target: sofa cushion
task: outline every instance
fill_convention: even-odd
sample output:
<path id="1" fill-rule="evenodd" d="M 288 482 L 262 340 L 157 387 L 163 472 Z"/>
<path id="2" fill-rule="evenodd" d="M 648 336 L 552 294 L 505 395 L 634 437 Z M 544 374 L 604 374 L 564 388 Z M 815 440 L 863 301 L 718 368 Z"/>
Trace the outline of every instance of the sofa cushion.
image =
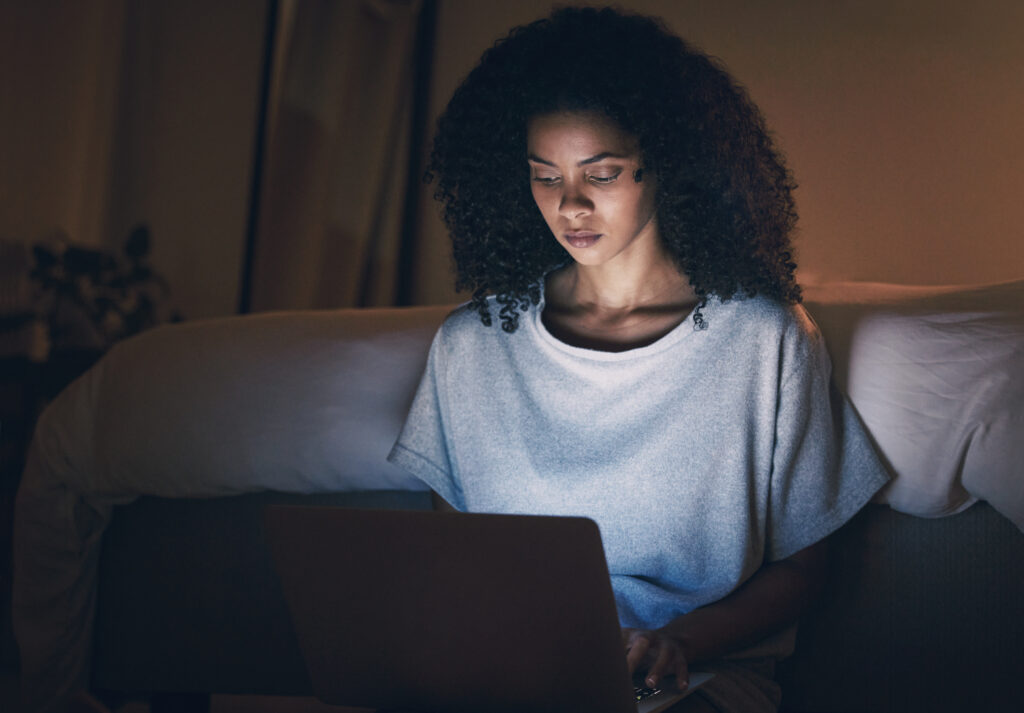
<path id="1" fill-rule="evenodd" d="M 1024 324 L 1024 281 L 968 287 L 909 287 L 864 283 L 838 283 L 806 288 L 807 307 L 820 325 L 833 360 L 836 379 L 851 399 L 896 478 L 880 494 L 879 499 L 900 511 L 922 516 L 940 516 L 958 512 L 979 499 L 986 500 L 1024 530 Z"/>
<path id="2" fill-rule="evenodd" d="M 794 656 L 779 664 L 778 678 L 783 690 L 782 710 L 791 713 L 959 713 L 1024 711 L 1024 691 L 1019 682 L 1024 663 L 1024 579 L 1024 539 L 1005 518 L 983 503 L 955 516 L 928 520 L 902 514 L 880 505 L 868 506 L 830 539 L 830 575 L 823 593 L 802 616 Z"/>

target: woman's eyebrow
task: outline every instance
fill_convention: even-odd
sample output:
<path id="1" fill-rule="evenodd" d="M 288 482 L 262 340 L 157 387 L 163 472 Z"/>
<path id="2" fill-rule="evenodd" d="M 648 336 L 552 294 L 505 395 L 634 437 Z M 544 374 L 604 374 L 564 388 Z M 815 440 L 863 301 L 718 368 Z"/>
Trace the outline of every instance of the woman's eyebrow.
<path id="1" fill-rule="evenodd" d="M 628 156 L 616 154 L 611 152 L 603 152 L 592 157 L 580 161 L 577 165 L 580 166 L 596 163 L 609 158 L 620 159 L 628 158 L 626 157 Z"/>
<path id="2" fill-rule="evenodd" d="M 530 153 L 528 155 L 528 161 L 543 164 L 548 166 L 555 167 L 555 164 L 547 160 L 540 158 L 534 154 Z"/>
<path id="3" fill-rule="evenodd" d="M 628 156 L 612 153 L 614 152 L 603 152 L 594 156 L 582 160 L 577 163 L 578 166 L 593 164 L 609 158 L 620 159 L 624 159 Z M 533 162 L 542 164 L 553 167 L 557 165 L 534 154 L 530 153 L 528 156 L 528 160 Z"/>

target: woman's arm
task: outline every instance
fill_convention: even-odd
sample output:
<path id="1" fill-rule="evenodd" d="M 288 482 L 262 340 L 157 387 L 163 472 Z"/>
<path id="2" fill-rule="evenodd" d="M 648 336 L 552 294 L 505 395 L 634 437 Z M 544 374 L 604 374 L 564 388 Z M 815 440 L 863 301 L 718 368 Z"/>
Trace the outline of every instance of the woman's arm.
<path id="1" fill-rule="evenodd" d="M 718 601 L 684 615 L 653 631 L 624 629 L 628 665 L 631 674 L 645 661 L 649 662 L 646 684 L 655 687 L 666 673 L 675 673 L 680 689 L 688 685 L 688 664 L 716 658 L 762 639 L 795 622 L 803 610 L 820 592 L 825 579 L 827 546 L 823 540 L 800 551 L 788 558 L 765 565 L 735 591 Z"/>
<path id="2" fill-rule="evenodd" d="M 448 512 L 457 512 L 456 508 L 449 503 L 435 491 L 431 490 L 431 498 L 432 506 L 435 511 Z"/>

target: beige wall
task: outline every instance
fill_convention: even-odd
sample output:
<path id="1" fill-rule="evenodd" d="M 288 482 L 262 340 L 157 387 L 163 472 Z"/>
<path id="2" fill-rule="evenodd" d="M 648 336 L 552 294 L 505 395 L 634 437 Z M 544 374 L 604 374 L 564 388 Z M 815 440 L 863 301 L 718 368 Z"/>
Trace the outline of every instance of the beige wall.
<path id="1" fill-rule="evenodd" d="M 913 283 L 983 282 L 1024 278 L 1024 132 L 1019 131 L 1024 110 L 1024 2 L 984 0 L 971 4 L 930 0 L 823 2 L 816 0 L 625 0 L 622 5 L 664 16 L 673 28 L 725 62 L 763 108 L 797 178 L 801 228 L 798 244 L 802 279 L 861 279 Z M 234 312 L 244 237 L 266 3 L 253 0 L 12 0 L 0 2 L 0 237 L 35 240 L 57 227 L 90 244 L 118 244 L 135 221 L 146 220 L 153 229 L 156 265 L 170 280 L 180 309 L 191 319 Z M 439 0 L 438 43 L 431 107 L 435 116 L 480 53 L 511 26 L 547 13 L 548 1 Z M 421 303 L 453 300 L 446 239 L 425 186 L 422 215 L 426 245 L 417 257 L 416 297 Z"/>
<path id="2" fill-rule="evenodd" d="M 735 0 L 704 2 L 681 0 L 625 0 L 619 5 L 662 16 L 675 31 L 722 59 L 762 108 L 801 186 L 797 195 L 801 217 L 798 243 L 801 279 L 853 279 L 929 284 L 981 282 L 1024 278 L 1024 41 L 1024 4 L 1013 0 L 982 0 L 972 3 L 923 0 L 842 2 Z M 480 3 L 473 0 L 442 0 L 433 105 L 435 114 L 485 47 L 512 26 L 545 13 L 551 2 Z M 430 247 L 421 255 L 418 293 L 425 302 L 451 299 L 449 284 L 436 277 L 449 263 L 442 230 L 428 199 L 424 203 Z"/>
<path id="3" fill-rule="evenodd" d="M 59 229 L 89 245 L 102 245 L 104 240 L 105 203 L 117 101 L 117 70 L 120 64 L 124 2 L 120 0 L 78 3 L 53 0 L 26 2 L 0 1 L 0 238 L 33 241 Z"/>
<path id="4" fill-rule="evenodd" d="M 0 4 L 0 238 L 35 242 L 58 230 L 88 245 L 119 247 L 134 224 L 145 221 L 151 227 L 154 243 L 153 263 L 171 284 L 175 303 L 189 319 L 235 312 L 248 206 L 250 175 L 267 3 L 254 0 L 3 0 Z"/>
<path id="5" fill-rule="evenodd" d="M 155 262 L 171 284 L 176 305 L 188 319 L 231 314 L 237 309 L 248 210 L 267 4 L 253 0 L 129 0 L 128 27 L 109 215 L 109 232 L 120 240 L 134 224 L 145 220 L 152 228 Z"/>

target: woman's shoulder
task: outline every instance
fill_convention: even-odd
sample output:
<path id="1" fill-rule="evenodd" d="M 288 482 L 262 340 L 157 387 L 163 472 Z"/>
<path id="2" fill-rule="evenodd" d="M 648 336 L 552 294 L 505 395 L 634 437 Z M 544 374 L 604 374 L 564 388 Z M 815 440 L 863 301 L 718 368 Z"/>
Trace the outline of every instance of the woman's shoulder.
<path id="1" fill-rule="evenodd" d="M 779 332 L 780 337 L 803 339 L 814 341 L 820 340 L 821 336 L 819 328 L 802 304 L 794 304 L 786 303 L 765 295 L 756 295 L 752 297 L 738 296 L 722 302 L 720 307 L 739 326 L 746 326 L 754 329 Z"/>
<path id="2" fill-rule="evenodd" d="M 503 330 L 499 313 L 500 307 L 493 296 L 487 298 L 487 306 L 490 316 L 490 324 L 485 324 L 479 311 L 469 302 L 459 305 L 445 318 L 438 331 L 438 339 L 449 345 L 479 345 L 498 343 L 512 336 Z M 529 311 L 520 315 L 519 328 L 515 334 L 523 331 L 523 326 L 529 315 Z M 537 308 L 531 305 L 531 310 Z"/>
<path id="3" fill-rule="evenodd" d="M 739 296 L 718 305 L 722 325 L 729 334 L 719 346 L 737 350 L 753 350 L 761 354 L 762 358 L 769 354 L 777 354 L 789 367 L 798 367 L 803 364 L 823 362 L 828 359 L 826 346 L 822 334 L 814 320 L 802 304 L 789 304 L 761 294 L 751 297 Z M 708 313 L 708 331 L 714 330 L 716 325 L 716 314 Z"/>
<path id="4" fill-rule="evenodd" d="M 446 333 L 456 334 L 467 329 L 475 322 L 480 323 L 480 318 L 477 312 L 472 307 L 470 302 L 464 302 L 453 308 L 451 312 L 447 315 L 442 323 L 439 331 Z"/>

